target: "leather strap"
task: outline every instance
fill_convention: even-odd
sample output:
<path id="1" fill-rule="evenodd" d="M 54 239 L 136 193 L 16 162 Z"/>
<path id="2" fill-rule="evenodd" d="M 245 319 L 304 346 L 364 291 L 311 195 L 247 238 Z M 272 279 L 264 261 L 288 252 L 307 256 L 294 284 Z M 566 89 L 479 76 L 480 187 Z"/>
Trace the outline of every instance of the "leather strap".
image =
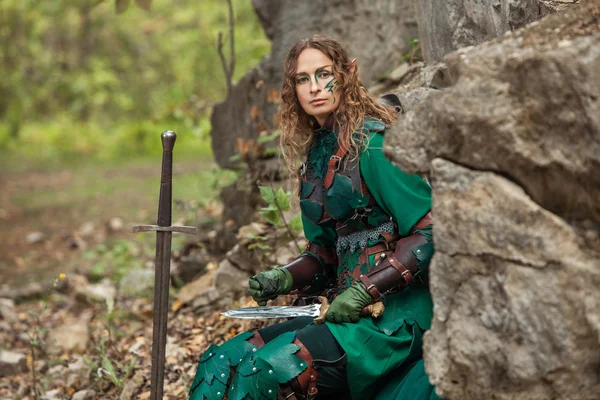
<path id="1" fill-rule="evenodd" d="M 341 145 L 335 155 L 331 156 L 331 157 L 328 163 L 328 167 L 326 175 L 324 181 L 324 186 L 327 190 L 331 187 L 335 173 L 340 169 L 340 165 L 348 150 L 344 145 Z"/>
<path id="2" fill-rule="evenodd" d="M 426 215 L 419 220 L 412 228 L 410 232 L 411 236 L 416 231 L 425 227 L 433 224 L 433 219 L 431 211 L 429 211 Z"/>
<path id="3" fill-rule="evenodd" d="M 306 251 L 314 253 L 321 257 L 326 264 L 337 264 L 338 262 L 337 255 L 335 251 L 335 248 L 331 247 L 323 247 L 310 242 L 306 245 Z"/>
<path id="4" fill-rule="evenodd" d="M 315 398 L 318 392 L 317 387 L 317 382 L 318 374 L 313 365 L 313 357 L 303 343 L 296 338 L 291 342 L 301 348 L 294 354 L 298 357 L 307 365 L 307 369 L 302 372 L 299 376 L 287 383 L 280 386 L 280 394 L 284 399 L 295 400 L 306 400 Z"/>
<path id="5" fill-rule="evenodd" d="M 263 339 L 258 330 L 259 329 L 257 329 L 252 332 L 255 335 L 245 341 L 249 342 L 258 348 L 264 347 L 265 343 Z"/>
<path id="6" fill-rule="evenodd" d="M 389 263 L 400 273 L 402 277 L 405 281 L 407 285 L 410 285 L 414 283 L 414 279 L 411 272 L 394 256 L 392 256 L 388 258 Z"/>
<path id="7" fill-rule="evenodd" d="M 380 301 L 383 296 L 382 295 L 377 288 L 370 280 L 366 275 L 361 275 L 360 274 L 359 279 L 361 283 L 365 289 L 371 296 L 374 300 L 375 302 Z"/>

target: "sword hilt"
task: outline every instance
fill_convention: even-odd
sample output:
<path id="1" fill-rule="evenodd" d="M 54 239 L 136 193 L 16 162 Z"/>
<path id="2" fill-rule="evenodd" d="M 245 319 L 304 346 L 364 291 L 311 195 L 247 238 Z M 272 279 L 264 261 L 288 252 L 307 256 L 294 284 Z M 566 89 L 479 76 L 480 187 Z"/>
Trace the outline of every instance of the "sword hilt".
<path id="1" fill-rule="evenodd" d="M 172 216 L 172 172 L 173 156 L 172 154 L 176 139 L 176 133 L 170 130 L 166 130 L 161 135 L 163 150 L 162 164 L 161 181 L 159 201 L 157 226 L 166 226 L 171 226 Z"/>

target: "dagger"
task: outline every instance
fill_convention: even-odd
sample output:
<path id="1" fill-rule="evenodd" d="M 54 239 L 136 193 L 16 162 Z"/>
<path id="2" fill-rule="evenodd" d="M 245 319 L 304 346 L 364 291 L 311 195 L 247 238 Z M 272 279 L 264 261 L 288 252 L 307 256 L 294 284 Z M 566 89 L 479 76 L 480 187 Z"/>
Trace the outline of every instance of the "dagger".
<path id="1" fill-rule="evenodd" d="M 221 313 L 221 315 L 228 317 L 246 319 L 277 318 L 304 317 L 315 317 L 315 323 L 319 324 L 325 322 L 325 316 L 330 305 L 326 297 L 319 295 L 318 300 L 320 304 L 317 303 L 304 306 L 268 306 L 246 307 L 228 310 Z M 367 306 L 361 311 L 360 316 L 365 317 L 370 316 L 377 319 L 383 312 L 385 308 L 382 302 L 377 302 Z"/>

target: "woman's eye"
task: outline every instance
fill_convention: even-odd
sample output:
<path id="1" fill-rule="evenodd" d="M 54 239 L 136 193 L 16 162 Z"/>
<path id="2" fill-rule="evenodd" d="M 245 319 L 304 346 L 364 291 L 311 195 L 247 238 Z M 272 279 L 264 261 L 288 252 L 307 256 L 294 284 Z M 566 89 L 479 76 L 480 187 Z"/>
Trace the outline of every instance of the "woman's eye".
<path id="1" fill-rule="evenodd" d="M 300 77 L 296 79 L 296 82 L 299 83 L 303 83 L 309 80 L 308 79 L 307 77 Z"/>
<path id="2" fill-rule="evenodd" d="M 327 78 L 331 76 L 331 73 L 327 71 L 324 71 L 320 72 L 318 76 L 319 76 L 319 78 L 323 79 Z"/>

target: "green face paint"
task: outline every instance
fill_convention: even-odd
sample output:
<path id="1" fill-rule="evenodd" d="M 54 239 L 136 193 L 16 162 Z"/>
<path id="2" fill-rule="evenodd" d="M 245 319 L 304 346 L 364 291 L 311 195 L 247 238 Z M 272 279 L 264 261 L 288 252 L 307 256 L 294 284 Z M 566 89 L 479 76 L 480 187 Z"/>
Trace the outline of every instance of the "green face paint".
<path id="1" fill-rule="evenodd" d="M 326 84 L 325 88 L 328 92 L 333 94 L 333 101 L 335 104 L 336 100 L 335 95 L 333 91 L 334 90 L 334 86 L 336 83 L 335 79 L 333 78 Z"/>

